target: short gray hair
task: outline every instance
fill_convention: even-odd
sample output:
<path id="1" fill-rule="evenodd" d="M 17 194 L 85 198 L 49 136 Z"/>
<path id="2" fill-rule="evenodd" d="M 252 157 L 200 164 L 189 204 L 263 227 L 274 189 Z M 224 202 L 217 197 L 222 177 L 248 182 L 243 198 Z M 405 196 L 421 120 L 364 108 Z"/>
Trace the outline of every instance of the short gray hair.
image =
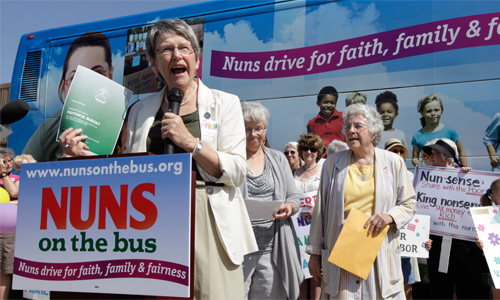
<path id="1" fill-rule="evenodd" d="M 242 110 L 245 123 L 246 122 L 252 122 L 250 121 L 259 122 L 263 122 L 267 128 L 270 118 L 270 114 L 267 108 L 266 108 L 262 105 L 260 103 L 254 102 L 246 102 L 246 101 L 242 103 Z"/>
<path id="2" fill-rule="evenodd" d="M 349 148 L 347 144 L 348 143 L 343 142 L 339 140 L 334 140 L 328 145 L 327 150 L 327 156 L 330 156 L 336 153 L 346 150 L 350 149 Z"/>
<path id="3" fill-rule="evenodd" d="M 361 115 L 367 119 L 368 123 L 368 129 L 371 135 L 376 133 L 376 137 L 372 140 L 372 144 L 376 147 L 381 140 L 381 133 L 384 129 L 383 122 L 380 115 L 375 108 L 364 104 L 356 103 L 358 104 L 353 104 L 347 107 L 343 113 L 343 120 L 344 124 L 347 123 L 347 119 L 352 115 Z M 343 128 L 343 132 L 346 137 L 348 131 L 344 125 Z"/>
<path id="4" fill-rule="evenodd" d="M 289 147 L 291 147 L 298 150 L 298 143 L 295 141 L 291 141 L 287 143 L 284 147 L 284 151 L 287 151 L 285 150 Z"/>
<path id="5" fill-rule="evenodd" d="M 2 157 L 7 156 L 11 158 L 12 159 L 14 158 L 15 154 L 14 150 L 10 148 L 0 147 L 0 158 L 4 158 Z"/>
<path id="6" fill-rule="evenodd" d="M 149 29 L 147 34 L 146 41 L 146 52 L 148 57 L 155 61 L 156 61 L 155 55 L 156 53 L 156 41 L 158 37 L 169 34 L 173 34 L 181 36 L 190 41 L 190 42 L 195 54 L 197 60 L 200 55 L 200 51 L 199 42 L 192 28 L 184 21 L 180 19 L 165 19 L 157 22 Z M 165 81 L 160 74 L 157 74 L 161 81 L 165 83 Z"/>

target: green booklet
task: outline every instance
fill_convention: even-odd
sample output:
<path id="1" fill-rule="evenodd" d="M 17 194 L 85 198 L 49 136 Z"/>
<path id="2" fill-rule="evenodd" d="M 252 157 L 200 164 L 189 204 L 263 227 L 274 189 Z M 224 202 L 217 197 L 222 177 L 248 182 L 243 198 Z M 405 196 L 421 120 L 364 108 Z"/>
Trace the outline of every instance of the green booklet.
<path id="1" fill-rule="evenodd" d="M 75 129 L 83 129 L 82 134 L 88 136 L 85 142 L 89 147 L 89 151 L 99 155 L 112 154 L 114 148 L 121 130 L 129 102 L 133 94 L 132 92 L 121 85 L 85 67 L 78 66 L 74 78 L 67 95 L 63 109 L 57 137 L 57 141 L 62 132 L 71 127 Z"/>

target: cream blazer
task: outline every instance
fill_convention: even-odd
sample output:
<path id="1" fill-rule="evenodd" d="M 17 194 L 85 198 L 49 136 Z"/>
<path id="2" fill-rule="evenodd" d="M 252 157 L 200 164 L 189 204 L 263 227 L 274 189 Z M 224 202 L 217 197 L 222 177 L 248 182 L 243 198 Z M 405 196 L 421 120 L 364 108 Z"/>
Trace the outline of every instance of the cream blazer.
<path id="1" fill-rule="evenodd" d="M 384 239 L 375 261 L 375 267 L 382 297 L 387 298 L 392 297 L 403 290 L 403 281 L 401 265 L 399 241 L 399 230 L 410 221 L 415 212 L 415 193 L 409 178 L 405 164 L 402 158 L 388 151 L 375 148 L 375 213 L 388 214 L 393 217 L 397 230 L 390 229 Z M 340 286 L 340 268 L 327 260 L 336 242 L 344 223 L 344 198 L 345 182 L 351 161 L 352 151 L 346 150 L 330 156 L 323 165 L 323 171 L 313 216 L 306 252 L 310 254 L 322 255 L 323 287 L 324 292 L 334 297 L 338 294 Z"/>
<path id="2" fill-rule="evenodd" d="M 235 265 L 240 265 L 243 261 L 244 255 L 258 250 L 258 248 L 244 201 L 239 188 L 244 182 L 248 167 L 246 157 L 246 139 L 240 102 L 237 96 L 216 90 L 210 89 L 198 79 L 198 109 L 202 142 L 204 147 L 208 146 L 216 151 L 219 157 L 220 167 L 223 174 L 219 179 L 204 171 L 198 164 L 198 169 L 203 179 L 208 182 L 224 183 L 223 187 L 216 186 L 210 187 L 208 197 L 214 216 L 218 233 L 227 254 Z M 126 152 L 146 152 L 146 140 L 155 116 L 164 98 L 166 87 L 162 90 L 140 101 L 131 108 L 128 123 L 128 137 L 126 145 Z"/>

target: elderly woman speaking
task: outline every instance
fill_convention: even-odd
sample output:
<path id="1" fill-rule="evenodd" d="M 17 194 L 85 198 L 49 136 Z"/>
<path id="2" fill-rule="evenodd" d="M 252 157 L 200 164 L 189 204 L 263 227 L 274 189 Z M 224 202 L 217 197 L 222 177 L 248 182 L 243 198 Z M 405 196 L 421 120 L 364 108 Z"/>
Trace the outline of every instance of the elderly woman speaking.
<path id="1" fill-rule="evenodd" d="M 194 270 L 194 299 L 238 299 L 243 297 L 242 266 L 244 254 L 258 250 L 249 219 L 239 188 L 244 181 L 246 172 L 244 123 L 238 96 L 207 88 L 195 75 L 200 63 L 200 48 L 195 34 L 190 26 L 183 21 L 177 20 L 162 20 L 154 24 L 148 33 L 146 41 L 147 54 L 153 70 L 166 85 L 161 91 L 140 101 L 131 108 L 128 123 L 128 136 L 126 147 L 126 152 L 143 152 L 147 151 L 157 154 L 163 154 L 167 137 L 174 144 L 176 153 L 192 153 L 193 161 L 193 169 L 196 173 L 195 239 Z M 179 88 L 183 93 L 183 99 L 180 105 L 179 115 L 169 112 L 168 93 L 173 88 Z"/>
<path id="2" fill-rule="evenodd" d="M 300 202 L 293 177 L 288 163 L 283 153 L 263 146 L 270 117 L 268 110 L 260 104 L 253 102 L 246 102 L 242 106 L 245 123 L 247 142 L 246 148 L 249 171 L 246 176 L 245 184 L 241 187 L 244 198 L 250 198 L 265 201 L 283 201 L 277 213 L 273 215 L 274 219 L 260 219 L 252 220 L 252 225 L 259 248 L 257 252 L 246 255 L 243 264 L 245 287 L 245 299 L 296 299 L 299 295 L 299 286 L 303 279 L 296 234 L 290 217 L 296 213 L 300 207 Z"/>
<path id="3" fill-rule="evenodd" d="M 375 148 L 381 138 L 380 134 L 383 129 L 383 124 L 380 116 L 374 108 L 361 104 L 355 104 L 346 108 L 343 115 L 344 121 L 344 133 L 350 150 L 337 153 L 328 158 L 324 165 L 306 252 L 310 253 L 309 270 L 315 280 L 322 280 L 322 298 L 331 299 L 405 299 L 399 245 L 399 229 L 409 222 L 414 213 L 415 194 L 402 158 L 393 153 Z M 378 235 L 384 227 L 390 226 L 367 279 L 365 280 L 328 262 L 328 257 L 334 246 L 341 231 L 345 218 L 353 207 L 371 215 L 364 225 L 370 234 Z"/>

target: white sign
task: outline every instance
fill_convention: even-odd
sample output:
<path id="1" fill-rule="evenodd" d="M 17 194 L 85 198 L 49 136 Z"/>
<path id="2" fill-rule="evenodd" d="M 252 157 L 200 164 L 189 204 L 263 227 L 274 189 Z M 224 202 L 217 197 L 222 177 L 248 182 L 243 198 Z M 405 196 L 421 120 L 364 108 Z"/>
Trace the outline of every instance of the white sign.
<path id="1" fill-rule="evenodd" d="M 425 242 L 429 239 L 430 223 L 430 217 L 426 215 L 415 214 L 408 224 L 400 230 L 400 240 L 401 256 L 412 257 L 428 258 L 430 252 L 426 249 Z"/>
<path id="2" fill-rule="evenodd" d="M 500 206 L 488 206 L 486 207 L 471 208 L 472 217 L 477 231 L 477 235 L 482 241 L 484 246 L 483 249 L 490 272 L 496 289 L 500 289 Z"/>
<path id="3" fill-rule="evenodd" d="M 431 216 L 431 223 L 430 225 L 431 233 L 441 236 L 451 236 L 455 238 L 471 241 L 475 241 L 474 237 L 477 235 L 475 227 L 471 217 L 470 208 L 480 206 L 479 200 L 481 195 L 485 193 L 490 186 L 491 182 L 499 178 L 499 174 L 481 171 L 472 171 L 465 173 L 459 169 L 425 166 L 417 166 L 415 174 L 415 185 L 417 213 Z"/>
<path id="4" fill-rule="evenodd" d="M 282 199 L 278 201 L 277 200 L 271 201 L 265 201 L 254 199 L 245 199 L 245 203 L 249 216 L 251 220 L 258 220 L 262 219 L 267 220 L 274 220 L 273 214 L 276 214 L 283 203 Z"/>
<path id="5" fill-rule="evenodd" d="M 290 217 L 294 225 L 297 237 L 299 247 L 301 264 L 303 272 L 305 279 L 312 278 L 309 272 L 308 266 L 309 256 L 305 251 L 307 243 L 309 237 L 310 227 L 311 221 L 305 219 L 301 217 L 299 213 Z M 301 207 L 300 211 L 308 210 L 311 208 L 304 205 L 306 204 L 310 204 L 314 205 L 316 200 L 317 195 L 317 191 L 313 191 L 315 192 L 310 192 L 299 195 L 301 202 Z"/>

